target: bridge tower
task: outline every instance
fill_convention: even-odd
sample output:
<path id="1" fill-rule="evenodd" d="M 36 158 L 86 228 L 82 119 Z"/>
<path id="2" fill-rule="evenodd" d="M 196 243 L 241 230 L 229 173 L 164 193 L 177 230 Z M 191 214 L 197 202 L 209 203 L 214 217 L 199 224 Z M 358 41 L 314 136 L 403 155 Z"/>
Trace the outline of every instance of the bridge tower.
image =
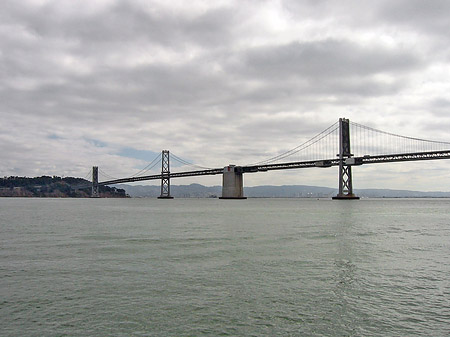
<path id="1" fill-rule="evenodd" d="M 162 162 L 161 175 L 161 193 L 158 199 L 173 199 L 173 198 L 170 194 L 170 159 L 169 150 L 163 150 L 162 153 L 162 159 L 161 164 Z"/>
<path id="2" fill-rule="evenodd" d="M 350 158 L 352 157 L 350 143 L 350 133 L 349 120 L 344 118 L 340 118 L 339 121 L 339 184 L 339 191 L 337 195 L 331 199 L 344 200 L 360 199 L 356 196 L 353 193 L 351 165 L 346 164 L 346 159 Z"/>
<path id="3" fill-rule="evenodd" d="M 97 198 L 101 197 L 99 195 L 98 174 L 98 168 L 97 166 L 93 166 L 92 171 L 92 188 L 91 197 L 93 198 Z"/>
<path id="4" fill-rule="evenodd" d="M 244 196 L 243 187 L 243 171 L 242 167 L 233 165 L 229 165 L 224 168 L 223 175 L 222 196 L 218 199 L 248 199 Z"/>

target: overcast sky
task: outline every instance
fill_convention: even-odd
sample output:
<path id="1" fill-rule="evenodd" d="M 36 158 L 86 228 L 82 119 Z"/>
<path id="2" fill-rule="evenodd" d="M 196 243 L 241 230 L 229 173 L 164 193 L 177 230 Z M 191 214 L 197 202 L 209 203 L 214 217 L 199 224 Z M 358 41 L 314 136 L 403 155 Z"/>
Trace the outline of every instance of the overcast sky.
<path id="1" fill-rule="evenodd" d="M 254 0 L 225 1 L 169 0 L 156 1 L 60 0 L 2 0 L 0 15 L 0 175 L 59 175 L 84 177 L 94 164 L 114 177 L 129 176 L 143 167 L 164 148 L 187 160 L 208 167 L 221 167 L 229 163 L 245 164 L 262 160 L 292 148 L 315 135 L 342 117 L 379 129 L 413 137 L 450 141 L 450 0 L 349 1 L 293 0 L 268 1 Z M 355 188 L 395 188 L 450 191 L 450 160 L 365 166 L 353 169 Z M 245 176 L 246 186 L 262 184 L 303 184 L 337 187 L 337 168 L 325 169 L 308 169 L 250 174 Z M 207 185 L 221 185 L 221 176 L 175 179 L 172 184 L 200 183 Z"/>

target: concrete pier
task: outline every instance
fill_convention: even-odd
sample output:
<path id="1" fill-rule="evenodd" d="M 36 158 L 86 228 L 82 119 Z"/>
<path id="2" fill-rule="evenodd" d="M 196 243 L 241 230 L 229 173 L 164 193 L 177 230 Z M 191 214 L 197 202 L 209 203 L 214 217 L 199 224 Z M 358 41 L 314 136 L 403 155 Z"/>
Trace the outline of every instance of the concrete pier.
<path id="1" fill-rule="evenodd" d="M 237 166 L 233 165 L 229 165 L 224 168 L 223 175 L 222 196 L 218 199 L 247 199 L 244 195 L 243 186 L 243 172 L 242 167 Z"/>
<path id="2" fill-rule="evenodd" d="M 358 200 L 361 198 L 353 194 L 339 194 L 331 198 L 334 200 Z"/>

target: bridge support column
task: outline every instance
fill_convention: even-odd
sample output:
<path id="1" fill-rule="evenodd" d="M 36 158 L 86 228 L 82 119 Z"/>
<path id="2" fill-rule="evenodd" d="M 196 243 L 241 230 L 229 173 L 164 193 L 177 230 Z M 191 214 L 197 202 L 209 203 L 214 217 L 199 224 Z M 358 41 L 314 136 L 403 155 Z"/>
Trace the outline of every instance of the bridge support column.
<path id="1" fill-rule="evenodd" d="M 173 198 L 170 194 L 170 164 L 169 151 L 167 150 L 163 150 L 162 153 L 162 159 L 161 164 L 162 162 L 161 177 L 161 193 L 158 199 L 173 199 Z"/>
<path id="2" fill-rule="evenodd" d="M 243 172 L 242 167 L 237 166 L 233 165 L 229 165 L 224 168 L 223 175 L 222 196 L 218 199 L 247 199 L 244 195 L 243 188 Z"/>
<path id="3" fill-rule="evenodd" d="M 93 166 L 92 171 L 92 186 L 91 197 L 93 198 L 97 198 L 101 197 L 99 195 L 98 174 L 98 168 L 97 166 Z"/>
<path id="4" fill-rule="evenodd" d="M 344 118 L 340 118 L 339 121 L 339 191 L 337 195 L 331 199 L 340 200 L 349 200 L 360 199 L 353 194 L 352 175 L 351 165 L 346 165 L 346 159 L 352 157 L 350 145 L 350 133 L 349 120 Z"/>

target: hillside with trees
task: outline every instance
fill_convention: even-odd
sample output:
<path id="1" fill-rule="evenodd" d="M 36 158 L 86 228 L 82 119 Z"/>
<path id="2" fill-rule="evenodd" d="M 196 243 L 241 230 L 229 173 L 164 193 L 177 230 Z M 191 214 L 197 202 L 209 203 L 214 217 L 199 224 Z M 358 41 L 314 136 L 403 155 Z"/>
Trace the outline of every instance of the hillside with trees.
<path id="1" fill-rule="evenodd" d="M 9 177 L 4 177 L 0 179 L 0 197 L 66 197 L 81 198 L 90 197 L 91 191 L 90 184 L 92 183 L 82 178 L 49 176 L 33 177 L 35 178 L 11 176 Z M 99 191 L 100 197 L 122 198 L 127 196 L 125 190 L 119 188 L 104 186 L 99 186 Z"/>

